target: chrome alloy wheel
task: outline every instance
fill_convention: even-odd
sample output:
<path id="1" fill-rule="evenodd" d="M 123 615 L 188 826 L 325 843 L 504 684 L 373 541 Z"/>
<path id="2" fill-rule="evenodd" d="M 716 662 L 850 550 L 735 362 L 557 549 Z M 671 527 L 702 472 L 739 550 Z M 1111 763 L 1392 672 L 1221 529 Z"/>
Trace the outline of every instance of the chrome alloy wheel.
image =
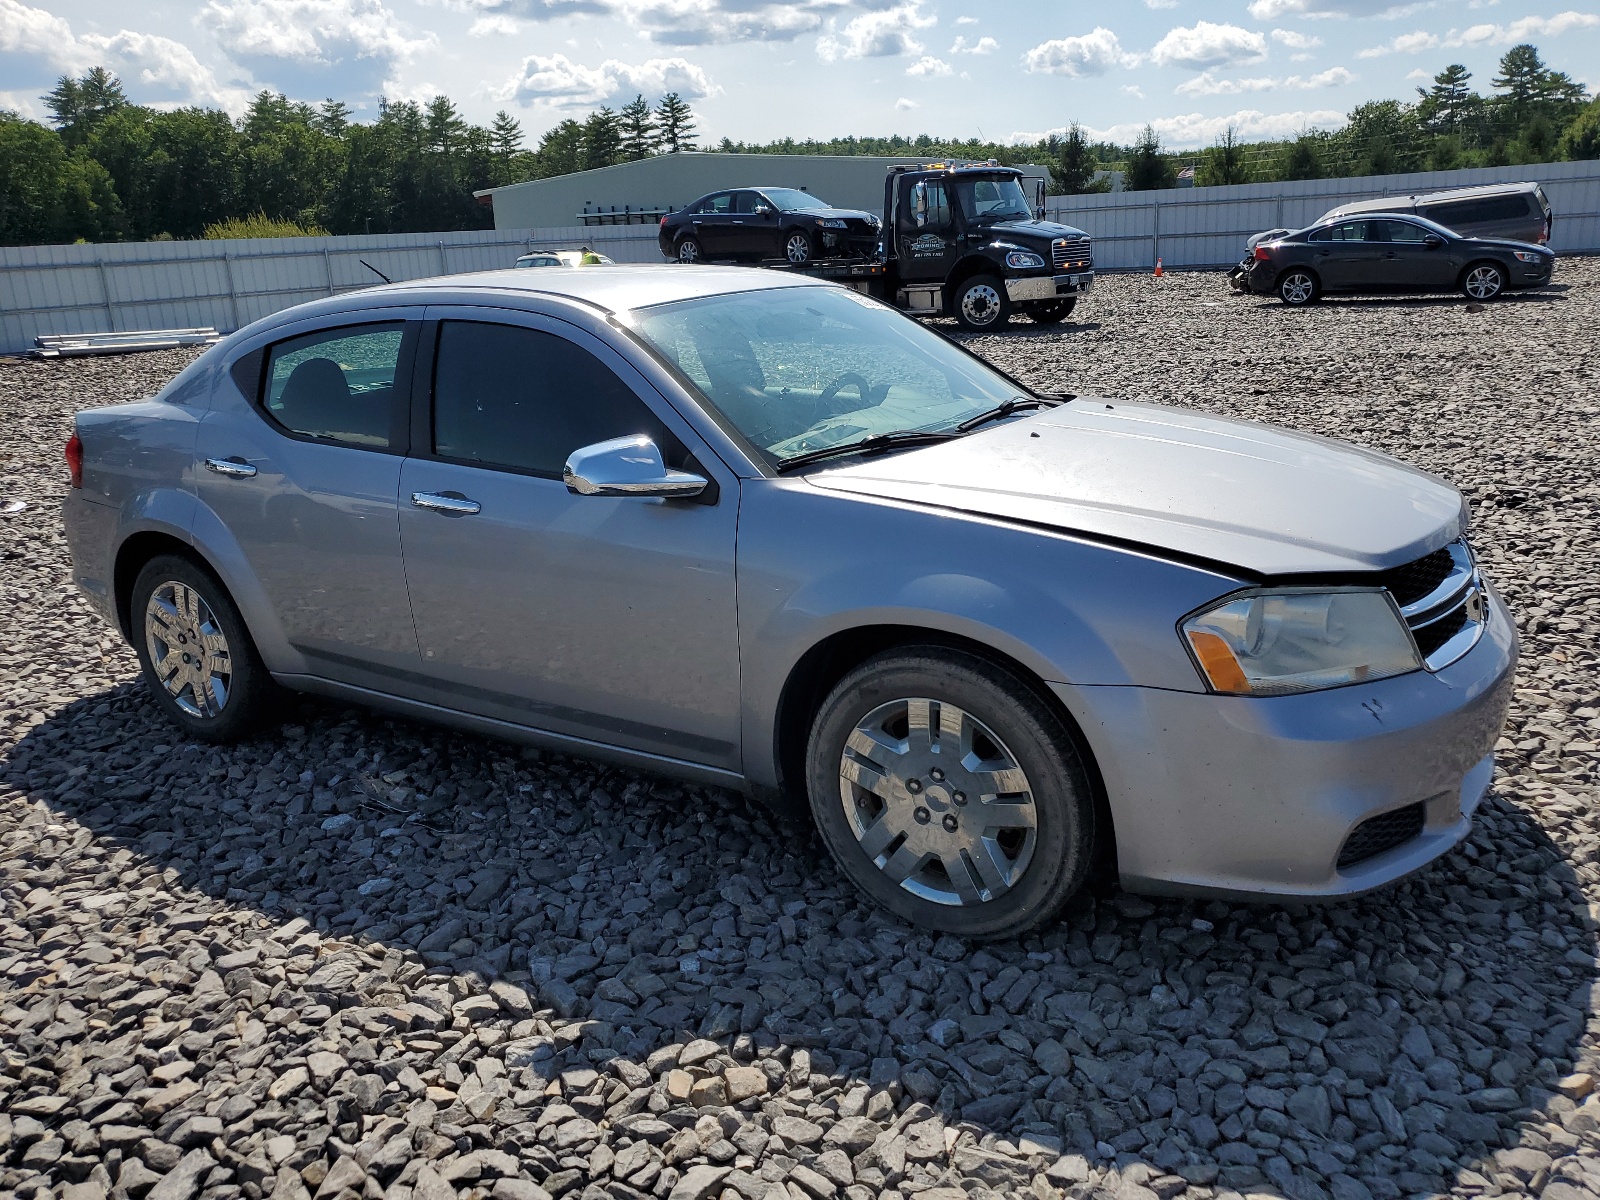
<path id="1" fill-rule="evenodd" d="M 975 326 L 983 326 L 991 323 L 999 317 L 1002 305 L 1000 296 L 995 288 L 987 284 L 977 284 L 965 290 L 960 300 L 962 314 L 969 323 Z"/>
<path id="2" fill-rule="evenodd" d="M 1315 284 L 1311 277 L 1303 272 L 1294 272 L 1285 278 L 1280 286 L 1280 293 L 1283 300 L 1292 305 L 1299 305 L 1307 303 L 1312 299 L 1315 291 Z"/>
<path id="3" fill-rule="evenodd" d="M 680 243 L 677 250 L 678 261 L 684 263 L 693 263 L 699 261 L 701 252 L 698 242 L 691 238 Z"/>
<path id="4" fill-rule="evenodd" d="M 1503 276 L 1498 268 L 1486 264 L 1477 266 L 1468 272 L 1463 284 L 1464 291 L 1474 300 L 1485 300 L 1493 298 L 1503 289 Z"/>
<path id="5" fill-rule="evenodd" d="M 225 633 L 203 597 L 188 584 L 170 579 L 152 591 L 145 613 L 145 634 L 150 663 L 156 676 L 180 709 L 194 718 L 214 718 L 222 712 L 228 701 L 232 677 L 232 659 Z"/>
<path id="6" fill-rule="evenodd" d="M 785 253 L 788 261 L 795 264 L 802 264 L 808 261 L 811 255 L 811 246 L 808 238 L 803 233 L 795 233 L 788 238 L 785 244 Z"/>
<path id="7" fill-rule="evenodd" d="M 1030 782 L 1014 756 L 992 730 L 963 710 L 927 697 L 892 701 L 869 712 L 849 735 L 839 766 L 840 797 L 850 826 L 866 856 L 895 884 L 921 899 L 952 906 L 974 906 L 996 899 L 1015 885 L 1029 868 L 1037 840 L 1037 820 Z"/>

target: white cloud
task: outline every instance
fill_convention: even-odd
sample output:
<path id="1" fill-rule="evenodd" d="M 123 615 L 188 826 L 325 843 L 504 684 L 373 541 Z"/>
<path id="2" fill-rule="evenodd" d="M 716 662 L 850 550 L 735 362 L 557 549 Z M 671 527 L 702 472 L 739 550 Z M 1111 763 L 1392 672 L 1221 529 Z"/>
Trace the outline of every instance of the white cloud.
<path id="1" fill-rule="evenodd" d="M 1102 75 L 1114 66 L 1131 67 L 1138 64 L 1138 56 L 1124 51 L 1116 34 L 1103 27 L 1097 27 L 1089 34 L 1047 41 L 1032 48 L 1023 55 L 1024 68 L 1031 73 L 1047 73 L 1078 78 Z"/>
<path id="2" fill-rule="evenodd" d="M 74 68 L 82 65 L 74 55 L 78 44 L 66 20 L 43 10 L 24 5 L 17 0 L 0 0 L 0 51 L 43 57 L 60 66 Z"/>
<path id="3" fill-rule="evenodd" d="M 1305 50 L 1314 48 L 1322 44 L 1321 38 L 1296 31 L 1274 28 L 1270 35 L 1272 40 L 1290 49 L 1297 50 Z"/>
<path id="4" fill-rule="evenodd" d="M 350 54 L 357 58 L 402 59 L 437 42 L 433 34 L 411 39 L 402 32 L 395 15 L 379 0 L 210 0 L 199 18 L 214 30 L 222 47 L 234 55 L 270 57 L 326 66 Z"/>
<path id="5" fill-rule="evenodd" d="M 1229 95 L 1281 90 L 1307 90 L 1345 85 L 1358 78 L 1345 67 L 1334 67 L 1311 76 L 1292 75 L 1285 78 L 1262 77 L 1233 80 L 1218 79 L 1210 72 L 1205 72 L 1177 86 L 1174 93 L 1185 95 Z"/>
<path id="6" fill-rule="evenodd" d="M 646 37 L 663 44 L 684 45 L 747 42 L 787 42 L 820 29 L 825 17 L 848 9 L 848 0 L 795 0 L 791 3 L 767 3 L 762 0 L 575 0 L 579 3 L 617 10 Z M 517 4 L 528 0 L 510 0 Z"/>
<path id="7" fill-rule="evenodd" d="M 1177 66 L 1199 69 L 1261 60 L 1267 53 L 1266 39 L 1262 34 L 1236 26 L 1199 20 L 1193 28 L 1177 27 L 1168 32 L 1151 51 L 1151 59 L 1157 66 Z"/>
<path id="8" fill-rule="evenodd" d="M 910 98 L 901 97 L 896 100 L 894 108 L 898 111 L 908 111 L 919 107 L 918 103 Z"/>
<path id="9" fill-rule="evenodd" d="M 10 111 L 23 118 L 36 120 L 40 118 L 40 114 L 34 107 L 31 97 L 8 91 L 0 91 L 0 110 Z"/>
<path id="10" fill-rule="evenodd" d="M 1120 86 L 1119 91 L 1125 94 L 1140 100 L 1146 99 L 1145 94 L 1140 86 L 1135 84 Z"/>
<path id="11" fill-rule="evenodd" d="M 905 75 L 923 77 L 930 76 L 947 76 L 953 73 L 949 64 L 933 56 L 924 56 L 906 70 Z"/>
<path id="12" fill-rule="evenodd" d="M 723 90 L 710 79 L 704 69 L 682 58 L 657 58 L 633 65 L 612 58 L 593 68 L 577 63 L 558 53 L 550 56 L 533 55 L 525 58 L 517 74 L 494 93 L 498 97 L 527 105 L 542 102 L 560 106 L 589 107 L 604 103 L 622 104 L 639 93 L 653 100 L 668 92 L 676 92 L 688 101 L 718 94 Z"/>
<path id="13" fill-rule="evenodd" d="M 915 38 L 917 31 L 935 25 L 938 18 L 920 13 L 920 0 L 912 0 L 888 9 L 865 13 L 852 19 L 839 31 L 832 30 L 817 40 L 817 54 L 825 61 L 920 54 L 925 46 Z"/>
<path id="14" fill-rule="evenodd" d="M 1409 34 L 1398 35 L 1385 44 L 1366 48 L 1358 52 L 1358 58 L 1368 59 L 1380 57 L 1393 53 L 1417 53 L 1436 48 L 1442 43 L 1437 35 L 1424 31 L 1417 31 Z"/>
<path id="15" fill-rule="evenodd" d="M 969 16 L 960 16 L 955 19 L 954 24 L 958 26 L 973 25 L 980 23 L 977 18 Z"/>
<path id="16" fill-rule="evenodd" d="M 505 15 L 487 15 L 476 19 L 468 29 L 468 36 L 473 38 L 492 37 L 509 37 L 518 35 L 522 27 L 517 20 Z"/>
<path id="17" fill-rule="evenodd" d="M 969 46 L 964 36 L 958 36 L 951 47 L 949 53 L 953 55 L 964 53 L 975 55 L 989 55 L 999 48 L 999 42 L 992 37 L 986 36 L 982 37 L 975 43 Z"/>
<path id="18" fill-rule="evenodd" d="M 1144 0 L 1146 7 L 1152 10 L 1164 10 L 1176 8 L 1178 4 L 1178 0 Z"/>
<path id="19" fill-rule="evenodd" d="M 1248 9 L 1253 18 L 1264 21 L 1290 16 L 1312 19 L 1401 15 L 1432 6 L 1431 0 L 1333 0 L 1253 0 Z M 1487 0 L 1492 4 L 1498 0 Z"/>
<path id="20" fill-rule="evenodd" d="M 1361 50 L 1357 57 L 1375 58 L 1393 54 L 1415 54 L 1443 47 L 1451 49 L 1484 45 L 1508 45 L 1530 40 L 1559 37 L 1575 30 L 1600 27 L 1600 15 L 1569 10 L 1550 17 L 1525 17 L 1504 25 L 1489 23 L 1472 26 L 1463 30 L 1452 29 L 1442 36 L 1422 30 L 1396 36 L 1388 42 Z"/>
<path id="21" fill-rule="evenodd" d="M 1417 68 L 1408 73 L 1405 78 L 1408 80 L 1419 81 L 1424 81 L 1432 78 L 1429 72 L 1420 68 Z"/>

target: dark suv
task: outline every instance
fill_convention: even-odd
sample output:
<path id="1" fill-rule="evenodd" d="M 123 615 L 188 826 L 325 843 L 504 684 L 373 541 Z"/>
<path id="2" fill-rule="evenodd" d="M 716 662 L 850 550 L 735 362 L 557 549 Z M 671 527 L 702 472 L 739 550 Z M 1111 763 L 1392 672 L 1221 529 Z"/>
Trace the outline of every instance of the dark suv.
<path id="1" fill-rule="evenodd" d="M 712 259 L 783 259 L 798 266 L 818 258 L 870 256 L 876 253 L 880 223 L 877 217 L 865 211 L 838 209 L 804 191 L 779 186 L 714 192 L 661 219 L 658 238 L 664 256 L 684 263 Z"/>

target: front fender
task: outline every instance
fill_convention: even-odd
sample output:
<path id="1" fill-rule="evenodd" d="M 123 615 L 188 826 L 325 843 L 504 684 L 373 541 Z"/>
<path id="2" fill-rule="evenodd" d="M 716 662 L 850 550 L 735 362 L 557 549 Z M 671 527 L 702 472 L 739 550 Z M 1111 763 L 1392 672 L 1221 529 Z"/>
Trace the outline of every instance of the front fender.
<path id="1" fill-rule="evenodd" d="M 964 638 L 1004 655 L 1043 681 L 1078 685 L 1144 685 L 1198 693 L 1204 689 L 1176 633 L 1182 615 L 1237 585 L 1231 578 L 1132 549 L 1103 545 L 1056 533 L 920 506 L 824 492 L 796 479 L 747 481 L 741 505 L 738 578 L 745 774 L 757 786 L 776 783 L 776 723 L 785 685 L 808 651 L 838 633 L 873 626 L 902 626 Z"/>

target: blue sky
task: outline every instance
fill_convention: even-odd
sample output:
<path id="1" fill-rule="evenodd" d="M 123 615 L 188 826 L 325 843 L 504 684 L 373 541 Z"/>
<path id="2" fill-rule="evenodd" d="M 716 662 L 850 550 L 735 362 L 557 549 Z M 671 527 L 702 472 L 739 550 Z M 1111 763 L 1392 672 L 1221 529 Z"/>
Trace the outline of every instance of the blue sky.
<path id="1" fill-rule="evenodd" d="M 1031 0 L 373 0 L 0 0 L 0 105 L 42 118 L 39 96 L 59 76 L 102 63 L 118 72 L 134 100 L 158 105 L 205 104 L 237 111 L 263 86 L 309 101 L 333 95 L 370 117 L 380 96 L 423 100 L 446 93 L 476 122 L 504 107 L 522 120 L 531 140 L 564 117 L 673 89 L 691 100 L 708 140 L 902 133 L 1011 139 L 1080 123 L 1096 134 L 1128 142 L 1148 120 L 1174 149 L 1207 144 L 1231 121 L 1249 138 L 1291 134 L 1305 127 L 1337 127 L 1344 112 L 1369 98 L 1406 97 L 1448 63 L 1463 62 L 1486 91 L 1499 56 L 1514 42 L 1533 41 L 1550 64 L 1600 87 L 1600 7 L 1592 0 L 1420 0 L 1125 0 L 1117 5 Z"/>

